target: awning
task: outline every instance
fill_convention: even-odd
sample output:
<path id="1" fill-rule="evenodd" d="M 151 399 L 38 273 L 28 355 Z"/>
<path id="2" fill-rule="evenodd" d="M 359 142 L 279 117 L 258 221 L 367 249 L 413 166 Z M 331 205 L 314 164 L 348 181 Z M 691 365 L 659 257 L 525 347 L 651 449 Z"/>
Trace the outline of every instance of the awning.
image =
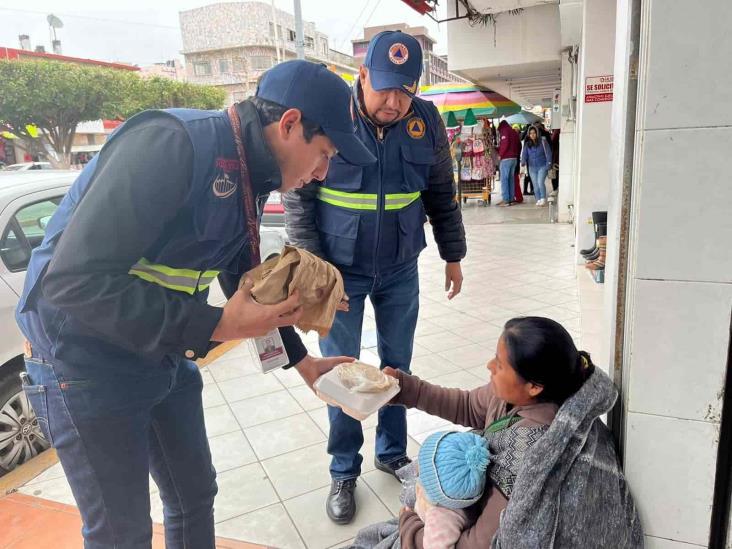
<path id="1" fill-rule="evenodd" d="M 101 150 L 104 144 L 95 144 L 93 145 L 74 145 L 71 149 L 71 153 L 92 152 L 97 152 Z"/>

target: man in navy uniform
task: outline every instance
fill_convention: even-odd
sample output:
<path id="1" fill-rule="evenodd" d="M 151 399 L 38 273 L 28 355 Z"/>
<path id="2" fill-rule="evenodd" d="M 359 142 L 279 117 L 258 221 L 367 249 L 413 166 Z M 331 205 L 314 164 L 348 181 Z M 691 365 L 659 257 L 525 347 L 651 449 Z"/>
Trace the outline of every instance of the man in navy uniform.
<path id="1" fill-rule="evenodd" d="M 418 256 L 426 245 L 424 225 L 428 217 L 442 258 L 445 262 L 445 289 L 450 299 L 460 292 L 462 281 L 460 261 L 467 252 L 461 213 L 454 197 L 452 162 L 445 128 L 434 105 L 415 97 L 422 69 L 422 50 L 413 36 L 397 31 L 385 31 L 372 38 L 353 93 L 354 126 L 359 137 L 377 159 L 377 163 L 361 167 L 340 155 L 333 158 L 327 178 L 322 182 L 284 196 L 287 231 L 292 242 L 336 264 L 343 276 L 351 312 L 338 312 L 330 335 L 319 343 L 323 356 L 359 355 L 365 297 L 369 297 L 375 310 L 378 348 L 382 368 L 387 365 L 409 371 L 419 304 Z M 327 515 L 336 523 L 349 523 L 355 514 L 354 486 L 361 471 L 363 435 L 361 424 L 334 407 L 329 407 L 330 431 L 328 446 L 332 483 L 326 504 Z M 406 453 L 407 434 L 406 413 L 404 407 L 386 407 L 380 410 L 376 435 L 376 468 L 391 474 L 409 462 Z"/>
<path id="2" fill-rule="evenodd" d="M 353 134 L 349 87 L 324 65 L 294 60 L 275 67 L 263 75 L 255 97 L 222 111 L 175 110 L 142 112 L 121 126 L 79 176 L 48 225 L 44 241 L 33 253 L 16 316 L 27 341 L 24 387 L 43 432 L 56 449 L 83 519 L 85 548 L 150 548 L 152 531 L 148 474 L 154 476 L 164 507 L 167 548 L 215 548 L 213 504 L 217 489 L 202 412 L 202 378 L 193 360 L 206 354 L 213 343 L 273 333 L 282 340 L 290 362 L 310 384 L 342 359 L 313 359 L 291 326 L 301 317 L 297 294 L 278 305 L 259 305 L 250 297 L 251 281 L 237 289 L 240 277 L 259 262 L 259 218 L 270 191 L 286 191 L 326 177 L 330 160 L 337 152 L 356 166 L 376 160 Z M 206 304 L 208 288 L 217 276 L 229 300 L 223 309 Z"/>

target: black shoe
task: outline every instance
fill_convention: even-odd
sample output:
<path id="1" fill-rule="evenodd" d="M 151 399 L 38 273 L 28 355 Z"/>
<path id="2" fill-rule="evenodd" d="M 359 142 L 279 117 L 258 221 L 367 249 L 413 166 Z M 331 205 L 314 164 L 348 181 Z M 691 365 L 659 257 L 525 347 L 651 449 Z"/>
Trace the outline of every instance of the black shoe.
<path id="1" fill-rule="evenodd" d="M 586 258 L 599 252 L 599 247 L 596 246 L 592 248 L 584 250 L 580 250 L 580 254 L 584 257 Z"/>
<path id="2" fill-rule="evenodd" d="M 348 524 L 353 520 L 356 510 L 356 506 L 354 494 L 356 483 L 356 479 L 342 480 L 332 480 L 331 489 L 326 502 L 326 511 L 329 518 L 334 522 L 338 524 Z"/>
<path id="3" fill-rule="evenodd" d="M 586 261 L 593 261 L 597 259 L 600 255 L 600 252 L 599 247 L 594 253 L 587 255 L 583 256 Z"/>
<path id="4" fill-rule="evenodd" d="M 407 465 L 411 464 L 411 460 L 407 457 L 403 457 L 396 460 L 387 464 L 380 462 L 375 456 L 374 463 L 376 468 L 386 473 L 390 474 L 399 480 L 396 474 L 396 471 Z"/>

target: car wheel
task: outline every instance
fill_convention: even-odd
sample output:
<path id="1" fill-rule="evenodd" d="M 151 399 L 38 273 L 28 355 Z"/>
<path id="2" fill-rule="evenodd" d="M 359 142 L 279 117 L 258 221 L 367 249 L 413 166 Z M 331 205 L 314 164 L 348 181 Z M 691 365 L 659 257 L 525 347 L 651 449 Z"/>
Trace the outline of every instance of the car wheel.
<path id="1" fill-rule="evenodd" d="M 10 363 L 0 368 L 0 477 L 12 470 L 17 466 L 27 461 L 49 447 L 50 445 L 41 432 L 35 413 L 31 407 L 21 385 L 19 376 L 24 364 L 20 361 L 15 363 Z"/>

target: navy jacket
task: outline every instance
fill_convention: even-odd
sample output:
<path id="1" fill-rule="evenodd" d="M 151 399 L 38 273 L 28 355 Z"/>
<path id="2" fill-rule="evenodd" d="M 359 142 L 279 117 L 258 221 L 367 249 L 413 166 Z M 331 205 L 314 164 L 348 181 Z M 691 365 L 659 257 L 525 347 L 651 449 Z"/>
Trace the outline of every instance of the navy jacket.
<path id="1" fill-rule="evenodd" d="M 223 311 L 206 303 L 209 284 L 217 274 L 227 297 L 234 293 L 240 276 L 251 267 L 239 179 L 239 163 L 227 112 L 174 109 L 166 111 L 149 111 L 133 117 L 111 136 L 98 156 L 86 166 L 49 222 L 43 243 L 33 253 L 15 318 L 40 357 L 69 362 L 99 363 L 99 367 L 114 369 L 116 365 L 148 367 L 161 362 L 166 356 L 194 358 L 207 354 L 211 335 Z M 238 105 L 254 193 L 261 205 L 270 191 L 280 186 L 280 171 L 265 143 L 255 107 L 247 102 Z M 294 331 L 282 330 L 292 364 L 303 358 L 307 352 Z"/>
<path id="2" fill-rule="evenodd" d="M 413 99 L 410 112 L 401 120 L 387 127 L 376 127 L 357 106 L 357 85 L 354 89 L 354 124 L 360 138 L 377 158 L 377 163 L 364 167 L 350 165 L 338 156 L 333 159 L 324 183 L 315 183 L 283 196 L 288 236 L 293 243 L 327 259 L 343 271 L 371 276 L 393 270 L 414 261 L 425 246 L 424 224 L 429 217 L 441 256 L 445 261 L 459 261 L 466 255 L 466 242 L 460 209 L 455 201 L 452 165 L 446 133 L 439 114 L 433 104 L 418 98 Z"/>

